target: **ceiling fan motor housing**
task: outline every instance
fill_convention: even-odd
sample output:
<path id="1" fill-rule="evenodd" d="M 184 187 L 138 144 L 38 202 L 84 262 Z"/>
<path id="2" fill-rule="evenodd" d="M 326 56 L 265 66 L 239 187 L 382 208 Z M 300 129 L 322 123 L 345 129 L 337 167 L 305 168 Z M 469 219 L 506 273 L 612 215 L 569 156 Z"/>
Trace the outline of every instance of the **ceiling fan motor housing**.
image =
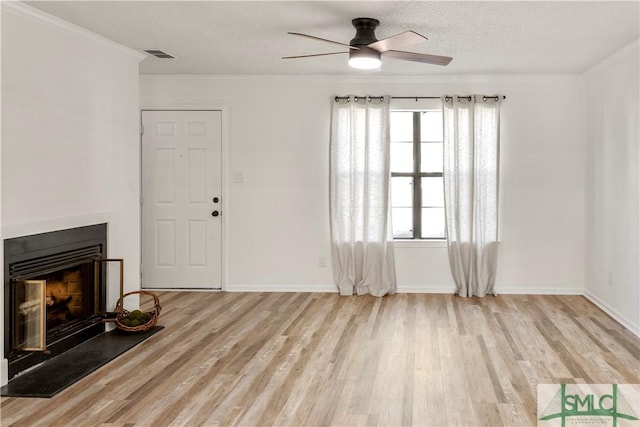
<path id="1" fill-rule="evenodd" d="M 378 69 L 380 66 L 380 61 L 381 53 L 378 51 L 367 46 L 377 41 L 374 31 L 379 24 L 378 20 L 370 18 L 357 18 L 352 20 L 352 24 L 356 29 L 356 35 L 350 42 L 350 46 L 358 47 L 359 49 L 352 49 L 349 53 L 349 62 L 352 67 L 363 69 Z"/>
<path id="2" fill-rule="evenodd" d="M 376 28 L 380 23 L 377 19 L 369 18 L 357 18 L 352 20 L 352 24 L 356 30 L 356 34 L 354 38 L 350 41 L 350 45 L 359 47 L 361 46 L 365 46 L 377 41 L 377 39 L 374 32 Z"/>

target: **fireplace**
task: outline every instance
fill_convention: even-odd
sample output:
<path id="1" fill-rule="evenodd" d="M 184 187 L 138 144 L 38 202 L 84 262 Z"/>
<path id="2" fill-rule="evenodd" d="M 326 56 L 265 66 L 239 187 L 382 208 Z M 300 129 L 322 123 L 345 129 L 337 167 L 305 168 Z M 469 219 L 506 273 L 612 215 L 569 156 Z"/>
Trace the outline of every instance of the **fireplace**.
<path id="1" fill-rule="evenodd" d="M 4 240 L 5 273 L 4 284 L 4 334 L 5 356 L 8 361 L 8 375 L 10 379 L 19 373 L 67 350 L 105 331 L 103 320 L 106 309 L 106 271 L 103 267 L 106 256 L 107 224 L 100 224 Z"/>

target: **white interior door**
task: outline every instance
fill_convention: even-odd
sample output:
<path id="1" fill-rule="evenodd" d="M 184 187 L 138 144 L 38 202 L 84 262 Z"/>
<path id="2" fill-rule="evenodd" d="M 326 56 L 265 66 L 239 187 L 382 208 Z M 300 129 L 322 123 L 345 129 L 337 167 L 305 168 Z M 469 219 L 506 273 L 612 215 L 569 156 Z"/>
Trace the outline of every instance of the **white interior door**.
<path id="1" fill-rule="evenodd" d="M 143 132 L 142 141 L 142 288 L 165 288 L 221 289 L 222 226 L 221 163 L 221 111 L 143 111 L 142 116 Z"/>

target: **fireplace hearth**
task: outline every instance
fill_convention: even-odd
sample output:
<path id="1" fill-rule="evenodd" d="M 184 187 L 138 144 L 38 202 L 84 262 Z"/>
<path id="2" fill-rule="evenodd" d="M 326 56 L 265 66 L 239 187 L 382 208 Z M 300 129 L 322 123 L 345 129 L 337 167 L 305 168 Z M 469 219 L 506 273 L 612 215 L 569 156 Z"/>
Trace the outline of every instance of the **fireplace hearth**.
<path id="1" fill-rule="evenodd" d="M 106 258 L 107 224 L 99 224 L 4 240 L 4 340 L 5 356 L 8 361 L 8 375 L 9 379 L 33 366 L 60 354 L 104 332 L 103 316 L 106 309 L 106 271 L 102 266 Z"/>

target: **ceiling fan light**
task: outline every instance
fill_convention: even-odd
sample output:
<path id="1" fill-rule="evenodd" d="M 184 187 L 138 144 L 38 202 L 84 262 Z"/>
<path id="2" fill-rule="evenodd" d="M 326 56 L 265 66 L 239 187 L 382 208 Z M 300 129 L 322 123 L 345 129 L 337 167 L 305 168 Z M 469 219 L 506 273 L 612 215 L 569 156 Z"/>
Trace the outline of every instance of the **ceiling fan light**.
<path id="1" fill-rule="evenodd" d="M 380 53 L 372 49 L 361 48 L 358 50 L 354 50 L 350 52 L 349 65 L 353 68 L 365 70 L 372 70 L 379 69 L 381 64 Z"/>
<path id="2" fill-rule="evenodd" d="M 380 59 L 363 57 L 359 58 L 349 58 L 349 65 L 353 68 L 367 70 L 377 69 L 380 68 L 381 63 Z"/>

